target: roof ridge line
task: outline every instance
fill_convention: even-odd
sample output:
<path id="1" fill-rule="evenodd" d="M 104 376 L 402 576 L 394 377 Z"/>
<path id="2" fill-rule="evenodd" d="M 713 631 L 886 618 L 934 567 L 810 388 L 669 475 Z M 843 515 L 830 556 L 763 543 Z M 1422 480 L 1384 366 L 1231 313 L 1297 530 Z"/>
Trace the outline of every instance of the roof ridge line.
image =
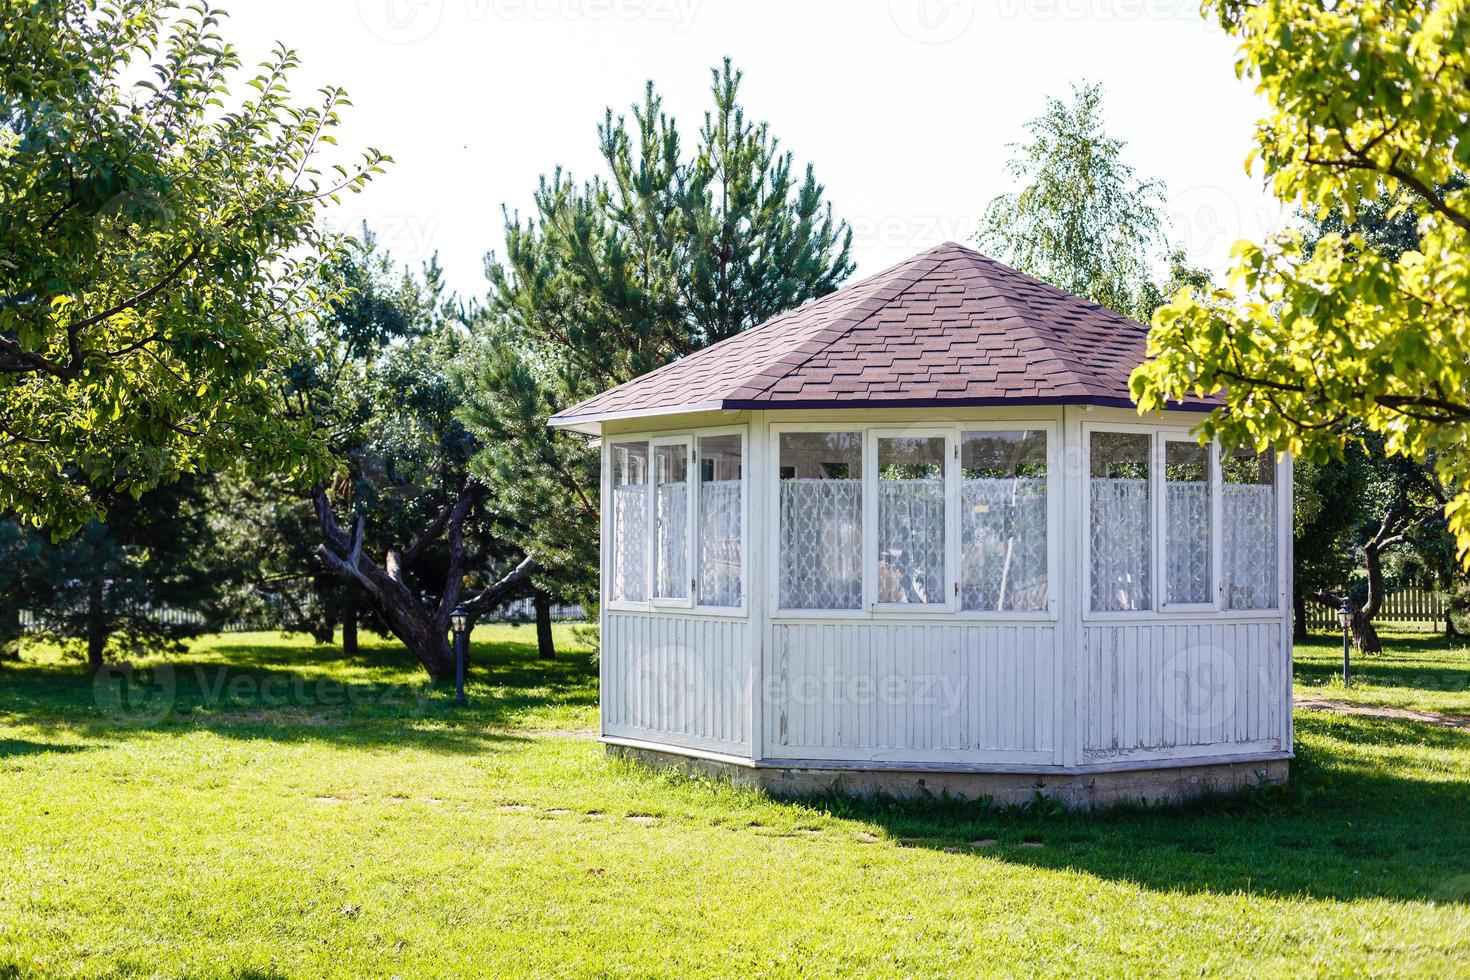
<path id="1" fill-rule="evenodd" d="M 820 328 L 776 362 L 753 375 L 723 398 L 721 403 L 752 398 L 766 391 L 788 373 L 805 364 L 827 347 L 838 336 L 845 335 L 903 296 L 909 290 L 922 281 L 939 266 L 941 260 L 930 258 L 925 254 L 891 268 L 889 278 L 872 286 L 874 292 L 890 285 L 899 273 L 915 266 L 921 261 L 928 263 L 928 268 L 897 291 L 894 295 L 875 304 L 871 294 L 853 305 L 864 312 L 859 318 L 840 320 L 840 330 L 837 323 Z M 793 356 L 801 358 L 793 363 L 785 363 L 785 359 Z M 766 383 L 756 388 L 751 388 L 764 379 Z M 826 335 L 835 330 L 835 337 Z"/>

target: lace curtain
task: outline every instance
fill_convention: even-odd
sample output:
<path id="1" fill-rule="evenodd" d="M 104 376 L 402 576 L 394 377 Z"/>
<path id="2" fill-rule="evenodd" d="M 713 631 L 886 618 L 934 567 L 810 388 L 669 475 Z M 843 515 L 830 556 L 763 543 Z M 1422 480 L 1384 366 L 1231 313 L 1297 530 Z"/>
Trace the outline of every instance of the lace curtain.
<path id="1" fill-rule="evenodd" d="M 791 478 L 780 481 L 780 562 L 779 590 L 782 609 L 855 609 L 861 606 L 861 555 L 862 549 L 861 480 L 852 479 Z"/>
<path id="2" fill-rule="evenodd" d="M 615 600 L 637 602 L 646 600 L 647 508 L 647 484 L 617 486 L 613 490 L 613 556 L 610 587 Z"/>
<path id="3" fill-rule="evenodd" d="M 1276 605 L 1277 581 L 1275 487 L 1271 485 L 1226 483 L 1223 487 L 1222 512 L 1223 566 L 1226 604 L 1229 609 L 1258 609 L 1271 608 Z"/>
<path id="4" fill-rule="evenodd" d="M 884 479 L 879 479 L 878 578 L 878 601 L 888 603 L 945 603 L 945 482 L 941 479 Z"/>
<path id="5" fill-rule="evenodd" d="M 739 606 L 741 601 L 741 480 L 700 482 L 699 488 L 698 541 L 699 604 L 714 606 Z"/>
<path id="6" fill-rule="evenodd" d="M 688 519 L 688 484 L 684 482 L 661 484 L 657 488 L 657 519 L 655 549 L 655 596 L 661 598 L 687 598 L 690 579 L 687 543 Z"/>
<path id="7" fill-rule="evenodd" d="M 1091 541 L 1091 604 L 1095 611 L 1132 611 L 1148 609 L 1150 605 L 1150 544 L 1149 487 L 1147 479 L 1095 477 L 1091 479 L 1090 537 Z"/>
<path id="8" fill-rule="evenodd" d="M 1167 528 L 1166 582 L 1168 603 L 1210 603 L 1211 555 L 1211 505 L 1209 484 L 1205 482 L 1169 481 L 1166 488 Z"/>
<path id="9" fill-rule="evenodd" d="M 963 609 L 985 611 L 1018 610 L 1045 610 L 1047 595 L 1047 509 L 1045 478 L 980 478 L 961 482 L 961 593 Z"/>

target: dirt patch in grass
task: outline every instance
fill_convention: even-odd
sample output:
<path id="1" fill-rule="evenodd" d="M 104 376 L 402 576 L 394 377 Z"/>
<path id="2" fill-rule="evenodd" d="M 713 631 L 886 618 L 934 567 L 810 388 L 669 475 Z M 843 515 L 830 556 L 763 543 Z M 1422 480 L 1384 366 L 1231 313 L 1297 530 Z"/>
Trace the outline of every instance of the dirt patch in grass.
<path id="1" fill-rule="evenodd" d="M 1470 729 L 1470 718 L 1434 712 L 1384 706 L 1351 704 L 1318 697 L 1296 698 L 1295 707 L 1303 709 L 1335 712 L 1384 720 L 1409 720 L 1454 729 Z"/>

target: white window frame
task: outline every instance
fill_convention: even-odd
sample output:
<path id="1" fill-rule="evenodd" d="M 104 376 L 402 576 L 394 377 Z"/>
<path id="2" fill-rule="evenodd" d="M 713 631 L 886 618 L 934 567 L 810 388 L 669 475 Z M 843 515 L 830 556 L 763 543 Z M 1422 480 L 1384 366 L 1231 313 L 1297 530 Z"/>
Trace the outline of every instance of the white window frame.
<path id="1" fill-rule="evenodd" d="M 621 612 L 666 612 L 691 613 L 713 618 L 744 618 L 749 615 L 750 591 L 749 527 L 750 517 L 750 444 L 749 425 L 736 425 L 693 429 L 673 433 L 666 431 L 621 433 L 603 438 L 602 477 L 604 487 L 602 511 L 606 531 L 599 557 L 602 579 L 601 595 L 606 609 Z M 698 458 L 698 438 L 732 434 L 741 436 L 741 583 L 742 601 L 739 606 L 711 606 L 698 603 Z M 654 599 L 654 547 L 656 539 L 656 491 L 655 446 L 686 442 L 690 461 L 690 495 L 688 541 L 692 583 L 689 599 Z M 610 594 L 615 530 L 606 501 L 611 499 L 614 449 L 630 443 L 647 443 L 649 455 L 645 500 L 647 531 L 642 542 L 645 549 L 645 601 L 613 600 Z"/>
<path id="2" fill-rule="evenodd" d="M 1120 620 L 1157 617 L 1161 593 L 1159 574 L 1161 549 L 1158 450 L 1158 427 L 1139 423 L 1121 423 L 1083 422 L 1081 438 L 1081 472 L 1084 488 L 1080 518 L 1083 539 L 1080 554 L 1083 587 L 1080 596 L 1083 619 Z M 1092 605 L 1092 486 L 1091 457 L 1092 435 L 1096 432 L 1107 432 L 1146 435 L 1150 437 L 1148 456 L 1149 463 L 1150 521 L 1150 608 L 1146 610 L 1093 610 Z"/>
<path id="3" fill-rule="evenodd" d="M 649 439 L 648 518 L 648 561 L 647 570 L 649 582 L 647 593 L 651 607 L 655 609 L 692 609 L 697 588 L 694 542 L 695 524 L 695 504 L 696 460 L 694 436 L 690 433 L 654 437 Z M 690 576 L 685 597 L 660 597 L 656 595 L 657 568 L 656 563 L 658 475 L 657 450 L 668 446 L 683 446 L 686 463 L 686 520 L 685 537 L 686 569 Z"/>
<path id="4" fill-rule="evenodd" d="M 603 482 L 606 489 L 601 506 L 608 529 L 608 545 L 603 550 L 600 561 L 604 569 L 604 584 L 602 599 L 608 609 L 622 611 L 647 611 L 650 607 L 648 599 L 640 601 L 616 600 L 610 595 L 613 569 L 613 551 L 617 546 L 618 529 L 609 504 L 614 486 L 614 453 L 619 446 L 636 443 L 650 444 L 645 487 L 645 514 L 650 513 L 652 506 L 651 499 L 654 478 L 651 439 L 648 435 L 627 434 L 603 439 Z M 653 530 L 649 528 L 643 537 L 645 553 L 645 596 L 652 596 L 651 574 Z"/>
<path id="5" fill-rule="evenodd" d="M 1217 531 L 1221 551 L 1217 558 L 1217 610 L 1232 618 L 1252 618 L 1271 619 L 1284 615 L 1291 600 L 1286 591 L 1286 583 L 1290 582 L 1293 569 L 1285 559 L 1293 531 L 1294 482 L 1290 469 L 1293 463 L 1283 454 L 1277 454 L 1273 463 L 1272 482 L 1275 519 L 1276 599 L 1275 605 L 1260 609 L 1230 609 L 1226 600 L 1223 558 L 1223 452 L 1216 446 L 1215 467 L 1221 524 Z M 1284 492 L 1290 480 L 1292 484 L 1290 495 Z"/>
<path id="6" fill-rule="evenodd" d="M 871 618 L 870 581 L 872 577 L 867 567 L 866 557 L 870 551 L 876 551 L 876 527 L 870 513 L 870 504 L 868 446 L 870 424 L 838 421 L 772 424 L 769 428 L 767 513 L 771 515 L 767 537 L 769 554 L 766 589 L 768 608 L 773 618 L 795 618 L 813 620 L 863 620 Z M 862 493 L 862 547 L 863 559 L 860 563 L 862 582 L 860 607 L 850 609 L 789 608 L 780 606 L 781 501 L 780 454 L 782 434 L 808 432 L 857 432 L 860 438 L 860 456 L 864 474 L 861 479 Z"/>
<path id="7" fill-rule="evenodd" d="M 956 456 L 958 443 L 953 427 L 918 426 L 910 427 L 873 426 L 868 428 L 863 444 L 864 470 L 863 601 L 867 609 L 890 613 L 953 613 L 959 609 L 958 569 L 959 551 L 957 535 L 959 528 L 959 468 Z M 943 603 L 914 603 L 882 602 L 878 600 L 879 575 L 878 534 L 879 489 L 878 446 L 880 439 L 941 438 L 944 442 L 941 458 L 943 462 L 945 548 L 944 552 L 945 594 Z M 873 533 L 866 533 L 870 525 Z"/>
<path id="8" fill-rule="evenodd" d="M 1168 443 L 1173 442 L 1198 446 L 1200 441 L 1186 430 L 1161 430 L 1154 442 L 1154 465 L 1150 470 L 1159 474 L 1156 497 L 1156 526 L 1161 529 L 1158 544 L 1158 579 L 1155 594 L 1158 600 L 1157 607 L 1163 613 L 1190 612 L 1214 612 L 1220 608 L 1223 589 L 1221 578 L 1221 562 L 1222 538 L 1220 524 L 1222 494 L 1220 484 L 1218 447 L 1213 440 L 1206 444 L 1206 476 L 1209 495 L 1210 527 L 1210 583 L 1207 593 L 1211 598 L 1204 602 L 1169 602 L 1167 577 L 1169 532 L 1166 461 Z M 1089 554 L 1088 565 L 1090 574 L 1091 563 Z M 1092 599 L 1089 588 L 1088 603 Z"/>
<path id="9" fill-rule="evenodd" d="M 769 515 L 766 595 L 770 618 L 777 620 L 842 620 L 849 621 L 929 619 L 950 622 L 1055 622 L 1057 618 L 1061 537 L 1061 498 L 1063 491 L 1061 424 L 1055 417 L 1009 417 L 1002 419 L 974 419 L 937 424 L 836 420 L 772 423 L 768 429 L 769 484 L 766 506 Z M 963 610 L 959 586 L 962 530 L 959 519 L 961 472 L 961 439 L 964 432 L 1026 431 L 1045 431 L 1047 444 L 1047 598 L 1044 610 Z M 855 609 L 810 609 L 781 607 L 779 586 L 780 520 L 780 436 L 786 432 L 857 432 L 861 435 L 863 508 L 862 607 Z M 936 436 L 946 437 L 946 565 L 949 590 L 946 604 L 877 603 L 877 439 L 881 437 Z"/>
<path id="10" fill-rule="evenodd" d="M 694 462 L 690 470 L 693 483 L 691 507 L 693 557 L 691 567 L 695 584 L 693 590 L 695 612 L 715 616 L 743 616 L 747 614 L 750 600 L 749 556 L 750 488 L 750 440 L 747 425 L 692 430 L 691 435 Z M 698 534 L 701 481 L 698 473 L 699 439 L 736 434 L 741 438 L 741 505 L 740 562 L 741 600 L 737 606 L 708 605 L 701 602 L 698 589 L 699 571 L 697 564 L 699 552 L 699 542 L 694 535 Z"/>
<path id="11" fill-rule="evenodd" d="M 1085 622 L 1149 621 L 1169 619 L 1200 621 L 1222 618 L 1275 620 L 1284 614 L 1282 585 L 1289 570 L 1284 568 L 1285 542 L 1281 525 L 1283 510 L 1290 517 L 1282 502 L 1285 468 L 1291 464 L 1285 456 L 1275 458 L 1273 475 L 1276 504 L 1275 552 L 1277 565 L 1277 592 L 1275 604 L 1264 609 L 1232 610 L 1225 605 L 1223 565 L 1223 482 L 1220 447 L 1213 439 L 1209 444 L 1212 529 L 1212 600 L 1207 603 L 1165 603 L 1167 562 L 1167 507 L 1164 467 L 1166 441 L 1199 441 L 1190 428 L 1181 425 L 1161 426 L 1127 422 L 1084 421 L 1081 426 L 1082 511 L 1080 516 L 1082 581 L 1080 597 L 1081 619 Z M 1149 435 L 1151 548 L 1150 553 L 1150 608 L 1146 610 L 1096 610 L 1092 609 L 1091 498 L 1091 449 L 1093 432 L 1113 432 Z"/>
<path id="12" fill-rule="evenodd" d="M 956 471 L 956 524 L 958 520 L 960 488 L 963 481 L 962 458 L 964 434 L 1005 431 L 1044 431 L 1046 440 L 1047 546 L 1047 596 L 1044 610 L 965 610 L 961 607 L 962 597 L 957 600 L 958 615 L 968 619 L 1049 621 L 1056 619 L 1062 519 L 1061 505 L 1062 489 L 1062 467 L 1061 426 L 1054 420 L 1007 420 L 963 422 L 956 426 L 954 460 Z M 960 584 L 962 568 L 957 567 L 956 583 Z M 958 555 L 963 541 L 957 536 L 956 547 Z M 957 527 L 957 535 L 963 529 Z"/>

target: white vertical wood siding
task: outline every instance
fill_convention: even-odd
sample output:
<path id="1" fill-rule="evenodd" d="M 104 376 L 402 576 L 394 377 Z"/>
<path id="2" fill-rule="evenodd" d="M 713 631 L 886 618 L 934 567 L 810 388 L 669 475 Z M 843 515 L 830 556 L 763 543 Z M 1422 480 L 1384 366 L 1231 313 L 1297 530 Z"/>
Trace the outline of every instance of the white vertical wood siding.
<path id="1" fill-rule="evenodd" d="M 754 688 L 749 624 L 745 621 L 660 613 L 606 611 L 603 617 L 601 706 L 604 735 L 746 756 L 750 754 L 750 698 Z"/>
<path id="2" fill-rule="evenodd" d="M 772 624 L 770 652 L 766 661 L 764 757 L 769 758 L 903 763 L 982 764 L 1048 764 L 1052 762 L 1057 681 L 1054 626 L 1049 623 L 993 624 L 907 624 L 818 622 Z"/>
<path id="3" fill-rule="evenodd" d="M 1286 667 L 1282 625 L 1278 618 L 1234 623 L 1088 625 L 1084 628 L 1081 670 L 1082 762 L 1089 763 L 1244 754 L 1279 750 L 1289 744 L 1289 704 L 1284 683 Z"/>

